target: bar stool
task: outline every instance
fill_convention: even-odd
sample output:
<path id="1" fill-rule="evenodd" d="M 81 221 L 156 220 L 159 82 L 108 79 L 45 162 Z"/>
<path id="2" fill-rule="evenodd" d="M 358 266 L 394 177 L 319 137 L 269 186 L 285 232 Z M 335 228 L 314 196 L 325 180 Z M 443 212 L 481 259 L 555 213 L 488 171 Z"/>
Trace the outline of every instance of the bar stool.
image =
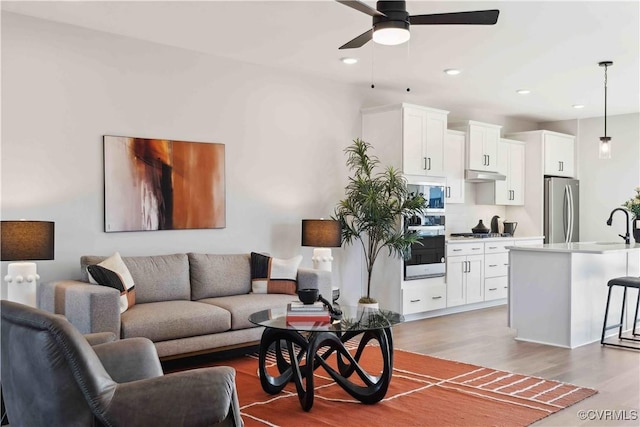
<path id="1" fill-rule="evenodd" d="M 605 332 L 608 330 L 618 328 L 618 338 L 620 341 L 624 340 L 636 342 L 640 343 L 640 338 L 637 338 L 640 334 L 636 332 L 636 328 L 638 321 L 638 312 L 640 304 L 640 277 L 620 277 L 609 280 L 607 284 L 609 288 L 606 306 L 601 339 L 601 344 L 604 345 L 640 350 L 640 346 L 628 345 L 617 343 L 605 342 Z M 625 313 L 627 292 L 627 288 L 634 288 L 638 290 L 638 294 L 632 328 L 631 336 L 624 337 L 622 336 Z M 614 286 L 619 286 L 624 287 L 620 320 L 617 324 L 607 326 L 607 320 L 612 290 Z"/>

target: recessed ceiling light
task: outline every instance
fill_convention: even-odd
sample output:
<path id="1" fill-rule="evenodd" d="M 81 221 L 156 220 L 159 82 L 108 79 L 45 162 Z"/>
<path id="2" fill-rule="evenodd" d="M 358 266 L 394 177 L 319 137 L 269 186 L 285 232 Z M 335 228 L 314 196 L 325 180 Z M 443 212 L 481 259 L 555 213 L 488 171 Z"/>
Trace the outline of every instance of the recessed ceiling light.
<path id="1" fill-rule="evenodd" d="M 358 59 L 357 58 L 349 57 L 344 57 L 340 59 L 343 63 L 350 65 L 356 64 L 358 61 Z"/>
<path id="2" fill-rule="evenodd" d="M 526 89 L 521 89 L 516 91 L 517 93 L 523 95 L 530 94 L 531 92 L 530 90 Z"/>
<path id="3" fill-rule="evenodd" d="M 461 70 L 451 68 L 453 69 L 445 69 L 444 72 L 445 73 L 448 75 L 457 75 L 461 73 Z"/>
<path id="4" fill-rule="evenodd" d="M 584 105 L 580 104 L 574 104 L 572 107 L 576 109 L 581 109 L 585 107 Z"/>

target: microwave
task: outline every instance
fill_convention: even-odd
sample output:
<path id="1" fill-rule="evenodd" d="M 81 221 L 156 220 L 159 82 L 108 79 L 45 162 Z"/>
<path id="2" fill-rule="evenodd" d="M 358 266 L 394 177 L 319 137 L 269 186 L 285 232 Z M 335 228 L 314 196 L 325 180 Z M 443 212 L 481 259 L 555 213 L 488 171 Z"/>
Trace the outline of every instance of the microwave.
<path id="1" fill-rule="evenodd" d="M 445 185 L 438 183 L 418 183 L 414 184 L 407 184 L 407 189 L 410 195 L 421 195 L 426 201 L 426 206 L 423 210 L 425 215 L 434 214 L 444 214 L 445 210 Z"/>

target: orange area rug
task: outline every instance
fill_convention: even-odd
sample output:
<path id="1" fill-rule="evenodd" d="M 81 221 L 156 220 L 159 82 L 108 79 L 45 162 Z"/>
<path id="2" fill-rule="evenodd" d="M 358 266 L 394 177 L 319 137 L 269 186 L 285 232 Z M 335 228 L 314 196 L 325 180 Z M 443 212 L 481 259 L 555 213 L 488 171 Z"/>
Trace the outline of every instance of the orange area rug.
<path id="1" fill-rule="evenodd" d="M 257 356 L 247 356 L 215 363 L 234 367 L 237 373 L 236 382 L 242 416 L 246 427 L 259 426 L 385 426 L 525 426 L 570 406 L 596 393 L 593 389 L 466 364 L 396 349 L 394 353 L 394 371 L 389 389 L 383 401 L 373 405 L 365 405 L 354 399 L 332 380 L 321 366 L 315 372 L 315 395 L 313 408 L 307 413 L 300 406 L 294 384 L 290 383 L 280 394 L 270 395 L 263 391 L 257 374 L 258 362 Z M 367 348 L 360 363 L 371 374 L 379 373 L 380 354 L 377 348 Z"/>

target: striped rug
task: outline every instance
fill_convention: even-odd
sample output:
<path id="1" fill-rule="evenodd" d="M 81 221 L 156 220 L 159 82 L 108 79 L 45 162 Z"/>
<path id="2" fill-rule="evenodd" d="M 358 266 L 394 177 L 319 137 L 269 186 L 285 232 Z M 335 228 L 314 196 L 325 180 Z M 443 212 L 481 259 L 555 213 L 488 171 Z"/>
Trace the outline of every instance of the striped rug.
<path id="1" fill-rule="evenodd" d="M 424 426 L 525 426 L 576 403 L 596 393 L 598 391 L 569 384 L 471 365 L 396 349 L 394 353 L 394 369 L 390 387 L 384 400 L 374 405 L 364 405 L 351 397 L 319 367 L 315 374 L 315 394 L 314 405 L 310 412 L 304 412 L 299 404 L 294 384 L 289 384 L 279 395 L 269 395 L 262 390 L 257 373 L 258 362 L 256 356 L 247 356 L 218 363 L 235 367 L 237 374 L 237 386 L 242 415 L 246 426 Z M 361 364 L 372 374 L 380 371 L 382 363 L 378 348 L 366 348 Z"/>

